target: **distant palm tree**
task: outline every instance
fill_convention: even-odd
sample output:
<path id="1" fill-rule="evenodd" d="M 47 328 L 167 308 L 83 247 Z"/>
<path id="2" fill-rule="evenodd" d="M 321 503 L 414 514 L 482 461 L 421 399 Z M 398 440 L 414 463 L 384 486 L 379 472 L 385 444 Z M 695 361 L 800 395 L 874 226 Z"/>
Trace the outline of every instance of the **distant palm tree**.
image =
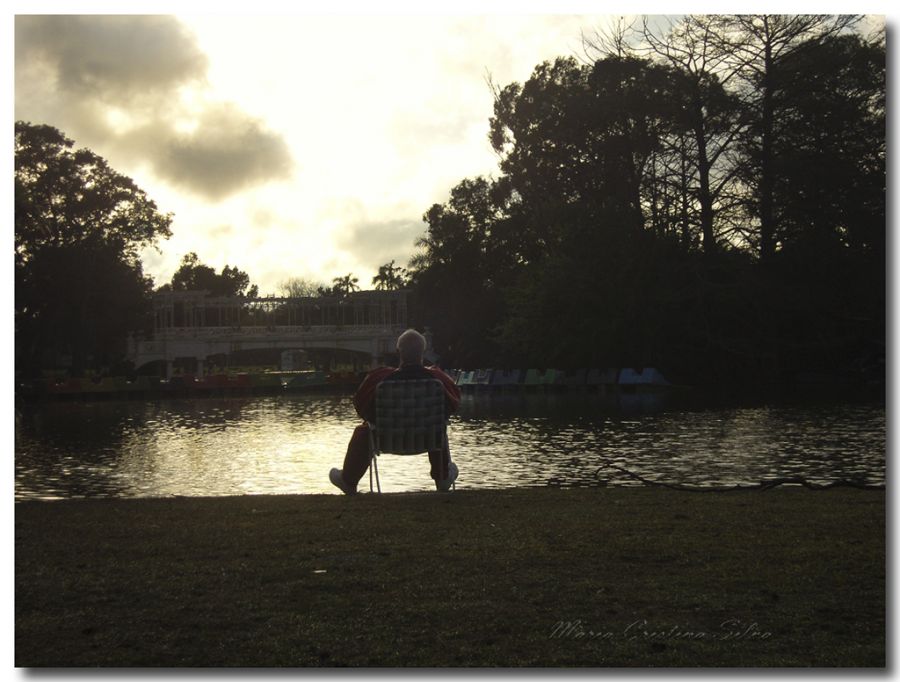
<path id="1" fill-rule="evenodd" d="M 403 268 L 394 266 L 394 259 L 390 263 L 380 266 L 377 275 L 373 277 L 372 282 L 376 290 L 397 290 L 403 288 L 407 282 L 407 271 Z"/>
<path id="2" fill-rule="evenodd" d="M 359 291 L 358 278 L 349 273 L 348 275 L 341 277 L 337 277 L 333 279 L 333 289 L 335 293 L 344 297 L 348 296 L 355 291 Z"/>

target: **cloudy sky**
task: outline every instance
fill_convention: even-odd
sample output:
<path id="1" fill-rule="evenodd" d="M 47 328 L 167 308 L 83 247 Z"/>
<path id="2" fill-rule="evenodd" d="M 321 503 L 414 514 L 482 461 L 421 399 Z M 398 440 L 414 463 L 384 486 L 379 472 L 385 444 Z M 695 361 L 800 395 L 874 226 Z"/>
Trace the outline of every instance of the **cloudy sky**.
<path id="1" fill-rule="evenodd" d="M 497 160 L 486 139 L 493 104 L 488 76 L 500 85 L 527 79 L 536 64 L 559 55 L 581 55 L 581 33 L 591 34 L 611 20 L 609 16 L 547 13 L 438 15 L 395 13 L 365 15 L 360 13 L 271 15 L 207 14 L 173 15 L 23 15 L 15 16 L 15 119 L 54 125 L 75 141 L 106 158 L 115 169 L 135 179 L 164 212 L 174 213 L 172 237 L 144 255 L 145 270 L 160 284 L 169 280 L 183 255 L 194 250 L 202 261 L 218 269 L 227 264 L 244 269 L 262 293 L 277 293 L 282 280 L 298 276 L 325 282 L 352 271 L 365 289 L 380 265 L 393 259 L 404 266 L 425 226 L 420 217 L 433 203 L 446 201 L 450 188 L 465 177 L 496 173 Z"/>

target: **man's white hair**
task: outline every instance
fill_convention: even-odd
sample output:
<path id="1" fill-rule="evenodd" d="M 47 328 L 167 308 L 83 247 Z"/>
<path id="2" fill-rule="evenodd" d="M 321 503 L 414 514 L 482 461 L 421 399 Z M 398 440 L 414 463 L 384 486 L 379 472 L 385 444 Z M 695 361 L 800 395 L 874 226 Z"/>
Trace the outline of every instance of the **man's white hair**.
<path id="1" fill-rule="evenodd" d="M 396 347 L 402 363 L 422 363 L 427 344 L 425 337 L 417 331 L 413 329 L 408 329 L 399 336 Z"/>

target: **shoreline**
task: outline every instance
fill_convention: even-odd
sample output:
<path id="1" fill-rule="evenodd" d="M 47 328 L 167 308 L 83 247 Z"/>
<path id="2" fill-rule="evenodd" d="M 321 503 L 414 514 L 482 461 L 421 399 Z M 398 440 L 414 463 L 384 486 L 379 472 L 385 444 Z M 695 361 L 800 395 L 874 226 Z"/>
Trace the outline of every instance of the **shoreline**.
<path id="1" fill-rule="evenodd" d="M 208 375 L 201 380 L 192 376 L 178 377 L 171 380 L 142 376 L 132 380 L 124 376 L 106 377 L 99 381 L 74 378 L 57 385 L 45 380 L 18 384 L 14 393 L 14 400 L 36 404 L 59 402 L 99 402 L 113 400 L 154 400 L 196 398 L 240 398 L 274 396 L 334 395 L 353 394 L 365 376 L 365 372 L 356 373 L 351 377 L 345 374 L 315 382 L 279 382 L 270 378 L 288 376 L 289 372 L 272 371 L 266 374 L 244 375 Z M 450 370 L 464 395 L 502 397 L 546 395 L 551 396 L 566 395 L 632 399 L 638 397 L 688 397 L 693 400 L 722 399 L 758 401 L 779 400 L 809 400 L 885 402 L 885 382 L 867 379 L 845 380 L 792 381 L 722 384 L 597 383 L 554 381 L 525 383 L 524 374 L 520 383 L 487 383 L 460 379 L 463 374 L 489 373 L 495 370 L 462 371 Z"/>
<path id="2" fill-rule="evenodd" d="M 645 487 L 552 488 L 368 495 L 295 495 L 23 501 L 15 503 L 16 666 L 61 666 L 391 666 L 459 667 L 829 666 L 880 667 L 885 666 L 885 492 L 872 490 L 784 488 L 704 494 Z"/>

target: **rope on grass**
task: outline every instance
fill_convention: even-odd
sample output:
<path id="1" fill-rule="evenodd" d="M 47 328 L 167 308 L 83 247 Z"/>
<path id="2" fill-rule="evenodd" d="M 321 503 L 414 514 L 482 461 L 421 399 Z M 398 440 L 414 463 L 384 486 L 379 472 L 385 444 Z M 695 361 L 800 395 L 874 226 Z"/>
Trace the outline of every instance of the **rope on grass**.
<path id="1" fill-rule="evenodd" d="M 601 466 L 595 471 L 595 476 L 599 476 L 604 469 L 614 469 L 645 485 L 661 487 L 677 490 L 693 492 L 726 492 L 738 490 L 768 490 L 782 485 L 789 484 L 801 485 L 810 490 L 821 490 L 839 487 L 847 487 L 872 490 L 884 490 L 886 486 L 844 479 L 823 483 L 816 483 L 801 477 L 783 477 L 761 481 L 757 484 L 725 486 L 701 486 L 664 482 L 646 478 L 615 464 L 608 463 Z"/>

